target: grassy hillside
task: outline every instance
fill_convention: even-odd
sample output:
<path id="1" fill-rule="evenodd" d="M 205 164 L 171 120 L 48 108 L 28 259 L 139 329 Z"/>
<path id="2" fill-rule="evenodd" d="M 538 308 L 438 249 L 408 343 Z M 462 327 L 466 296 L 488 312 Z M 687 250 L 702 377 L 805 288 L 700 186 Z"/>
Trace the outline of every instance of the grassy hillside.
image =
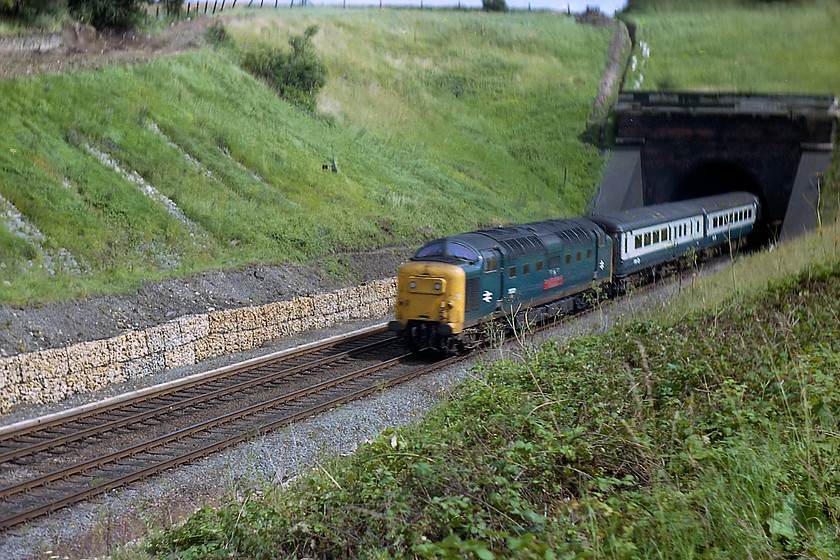
<path id="1" fill-rule="evenodd" d="M 685 2 L 674 0 L 631 0 L 629 8 L 623 19 L 636 25 L 638 44 L 644 43 L 647 50 L 637 49 L 637 69 L 628 73 L 625 88 L 649 90 L 669 89 L 676 90 L 776 93 L 840 94 L 840 39 L 836 31 L 840 28 L 840 3 L 830 0 L 810 0 L 798 2 L 724 1 Z"/>
<path id="2" fill-rule="evenodd" d="M 150 540 L 145 552 L 162 555 L 268 558 L 280 556 L 394 558 L 812 558 L 836 558 L 840 553 L 840 464 L 837 446 L 839 395 L 840 231 L 835 221 L 812 235 L 737 262 L 731 269 L 698 285 L 686 284 L 680 298 L 663 313 L 645 313 L 605 334 L 521 351 L 515 360 L 484 364 L 461 388 L 459 396 L 418 426 L 387 434 L 355 453 L 305 478 L 298 489 L 278 491 L 268 484 L 263 499 L 203 511 Z M 721 43 L 720 52 L 750 52 L 752 67 L 782 65 L 777 75 L 745 73 L 739 83 L 730 82 L 728 55 L 702 60 L 651 54 L 651 75 L 678 77 L 672 87 L 683 89 L 725 88 L 743 91 L 837 93 L 837 72 L 803 75 L 800 68 L 823 51 L 767 48 L 753 48 L 748 38 L 764 33 L 771 13 L 778 31 L 819 8 L 830 21 L 834 8 L 823 2 L 752 4 L 757 16 L 740 18 L 743 29 L 722 39 L 720 33 L 747 12 L 745 6 L 711 2 L 686 14 L 662 0 L 630 14 L 646 27 L 643 39 L 651 45 L 683 45 L 677 35 L 694 34 L 693 21 L 706 31 L 699 44 Z M 813 45 L 837 44 L 833 28 L 818 25 Z M 802 78 L 802 86 L 788 88 L 784 82 Z"/>
<path id="3" fill-rule="evenodd" d="M 210 268 L 307 259 L 339 251 L 423 240 L 477 226 L 580 213 L 596 187 L 602 162 L 595 150 L 581 142 L 612 30 L 580 26 L 568 17 L 545 14 L 488 15 L 479 13 L 400 10 L 297 10 L 268 18 L 258 11 L 228 27 L 236 45 L 245 48 L 257 41 L 281 46 L 312 23 L 321 27 L 314 40 L 330 75 L 316 115 L 288 104 L 237 66 L 233 49 L 207 50 L 141 65 L 12 80 L 0 85 L 4 116 L 0 125 L 0 210 L 7 218 L 0 221 L 0 303 L 23 303 L 131 288 L 140 282 Z M 332 158 L 338 162 L 338 173 L 321 170 Z"/>

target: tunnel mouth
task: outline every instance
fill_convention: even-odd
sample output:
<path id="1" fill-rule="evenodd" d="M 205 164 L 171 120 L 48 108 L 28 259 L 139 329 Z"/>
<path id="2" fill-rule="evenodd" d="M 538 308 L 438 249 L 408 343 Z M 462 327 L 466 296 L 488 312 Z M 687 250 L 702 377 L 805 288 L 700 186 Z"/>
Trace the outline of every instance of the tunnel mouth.
<path id="1" fill-rule="evenodd" d="M 684 200 L 721 194 L 736 191 L 748 191 L 762 198 L 762 190 L 756 179 L 748 172 L 736 164 L 723 161 L 714 161 L 700 164 L 691 169 L 676 186 L 673 195 L 673 200 Z"/>

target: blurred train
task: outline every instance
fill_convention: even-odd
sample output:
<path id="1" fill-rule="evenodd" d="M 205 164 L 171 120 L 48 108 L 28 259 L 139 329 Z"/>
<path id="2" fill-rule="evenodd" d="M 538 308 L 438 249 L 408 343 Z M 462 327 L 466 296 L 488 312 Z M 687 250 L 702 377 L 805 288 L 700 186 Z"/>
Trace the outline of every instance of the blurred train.
<path id="1" fill-rule="evenodd" d="M 664 269 L 707 256 L 720 247 L 737 245 L 752 233 L 760 216 L 760 205 L 757 196 L 746 192 L 731 193 L 577 218 L 548 220 L 519 226 L 492 228 L 434 240 L 421 247 L 409 261 L 399 267 L 395 316 L 388 326 L 413 350 L 428 348 L 453 353 L 472 347 L 484 338 L 484 326 L 503 318 L 510 327 L 519 327 L 587 307 L 600 297 L 612 297 L 623 293 L 629 283 L 653 278 Z"/>

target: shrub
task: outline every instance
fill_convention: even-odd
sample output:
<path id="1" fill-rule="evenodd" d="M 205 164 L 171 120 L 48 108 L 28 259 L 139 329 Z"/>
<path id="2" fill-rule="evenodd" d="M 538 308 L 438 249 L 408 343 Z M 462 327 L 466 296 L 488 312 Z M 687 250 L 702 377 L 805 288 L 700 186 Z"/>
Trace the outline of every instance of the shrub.
<path id="1" fill-rule="evenodd" d="M 289 40 L 291 52 L 278 48 L 267 46 L 258 46 L 244 53 L 242 64 L 244 69 L 267 82 L 285 99 L 313 110 L 316 95 L 326 82 L 326 70 L 310 39 L 318 32 L 318 26 L 309 26 L 302 35 L 292 36 Z"/>
<path id="2" fill-rule="evenodd" d="M 84 23 L 88 23 L 98 29 L 109 28 L 125 28 L 132 27 L 140 21 L 144 14 L 141 7 L 142 0 L 68 0 L 68 6 L 72 15 Z"/>
<path id="3" fill-rule="evenodd" d="M 66 2 L 62 0 L 0 0 L 0 15 L 8 16 L 29 23 L 35 21 L 38 17 L 43 15 L 50 16 L 61 13 L 66 6 Z"/>
<path id="4" fill-rule="evenodd" d="M 505 0 L 482 0 L 483 8 L 486 11 L 507 11 L 507 6 Z"/>

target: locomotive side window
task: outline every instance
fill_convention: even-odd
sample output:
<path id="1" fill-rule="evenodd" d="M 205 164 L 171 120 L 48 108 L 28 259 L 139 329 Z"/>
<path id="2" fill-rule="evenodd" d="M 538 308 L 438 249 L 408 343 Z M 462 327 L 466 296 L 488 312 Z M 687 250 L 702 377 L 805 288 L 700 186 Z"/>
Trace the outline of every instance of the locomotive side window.
<path id="1" fill-rule="evenodd" d="M 536 262 L 536 270 L 537 272 L 541 272 L 543 269 L 543 260 L 542 262 L 541 260 Z"/>
<path id="2" fill-rule="evenodd" d="M 561 263 L 561 258 L 558 256 L 554 256 L 556 257 L 551 257 L 548 262 L 548 267 L 551 269 L 556 269 L 560 267 Z"/>
<path id="3" fill-rule="evenodd" d="M 510 278 L 514 278 L 518 275 L 517 274 L 516 266 L 511 266 L 509 270 L 509 276 Z"/>
<path id="4" fill-rule="evenodd" d="M 588 249 L 586 253 L 586 255 L 587 259 L 591 258 L 592 254 L 592 250 L 590 249 Z"/>
<path id="5" fill-rule="evenodd" d="M 527 275 L 530 274 L 530 263 L 527 263 L 523 264 L 523 275 Z"/>
<path id="6" fill-rule="evenodd" d="M 576 255 L 576 261 L 581 261 L 581 253 L 579 250 Z"/>
<path id="7" fill-rule="evenodd" d="M 566 264 L 570 264 L 571 262 L 571 254 L 566 254 L 565 258 L 565 262 Z"/>
<path id="8" fill-rule="evenodd" d="M 498 268 L 498 257 L 492 254 L 484 253 L 485 273 L 497 272 Z"/>

